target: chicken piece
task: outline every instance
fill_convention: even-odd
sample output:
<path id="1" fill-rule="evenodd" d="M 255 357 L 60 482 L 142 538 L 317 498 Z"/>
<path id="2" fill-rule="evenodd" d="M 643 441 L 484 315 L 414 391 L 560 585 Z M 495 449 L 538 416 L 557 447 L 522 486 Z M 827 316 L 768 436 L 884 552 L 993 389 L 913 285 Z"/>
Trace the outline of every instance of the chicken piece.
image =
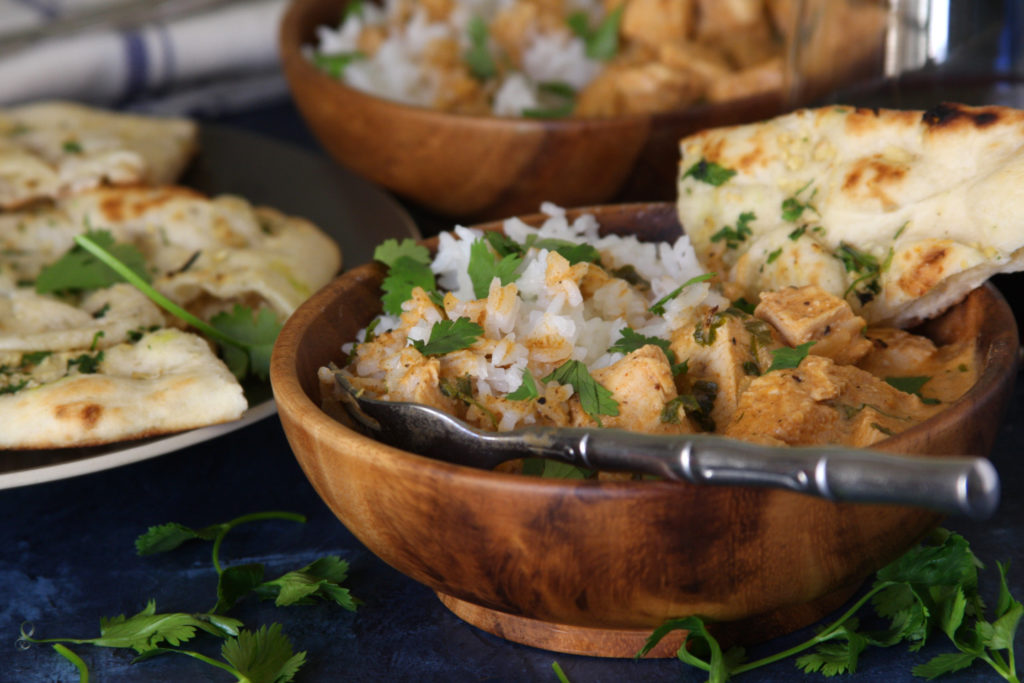
<path id="1" fill-rule="evenodd" d="M 774 25 L 768 14 L 763 0 L 700 0 L 699 17 L 696 34 L 697 42 L 721 50 L 736 69 L 745 69 L 782 54 L 783 42 L 775 32 Z"/>
<path id="2" fill-rule="evenodd" d="M 658 47 L 658 60 L 670 68 L 679 71 L 689 71 L 700 77 L 710 87 L 716 80 L 730 76 L 734 72 L 729 65 L 718 52 L 707 47 L 693 43 L 668 43 Z"/>
<path id="3" fill-rule="evenodd" d="M 941 407 L 924 404 L 916 397 L 900 391 L 860 368 L 835 364 L 830 358 L 809 355 L 794 369 L 772 371 L 753 380 L 741 398 L 732 419 L 723 430 L 725 436 L 754 441 L 780 441 L 790 445 L 806 445 L 844 443 L 854 446 L 866 446 L 909 427 L 937 412 Z"/>
<path id="4" fill-rule="evenodd" d="M 633 114 L 663 112 L 686 107 L 700 99 L 707 89 L 704 79 L 694 72 L 675 70 L 655 60 L 642 64 L 614 64 L 607 67 L 579 93 L 574 114 L 581 117 L 602 117 Z"/>
<path id="5" fill-rule="evenodd" d="M 762 293 L 760 302 L 755 310 L 755 316 L 768 322 L 778 331 L 786 345 L 793 347 L 813 341 L 810 353 L 831 358 L 838 364 L 853 364 L 870 351 L 873 345 L 863 334 L 866 324 L 864 319 L 854 314 L 847 302 L 826 292 L 816 285 L 800 287 L 788 287 L 778 291 Z"/>
<path id="6" fill-rule="evenodd" d="M 620 32 L 623 38 L 656 48 L 662 45 L 689 41 L 694 32 L 696 20 L 694 0 L 627 0 L 621 17 Z"/>
<path id="7" fill-rule="evenodd" d="M 515 68 L 522 68 L 522 54 L 533 36 L 538 33 L 548 34 L 558 32 L 564 33 L 568 31 L 565 21 L 561 2 L 522 0 L 503 7 L 494 18 L 489 28 L 490 37 L 506 55 Z"/>
<path id="8" fill-rule="evenodd" d="M 777 93 L 782 92 L 784 85 L 784 60 L 780 57 L 768 60 L 756 66 L 727 74 L 721 78 L 712 82 L 708 90 L 707 97 L 710 102 L 722 102 L 771 93 Z"/>
<path id="9" fill-rule="evenodd" d="M 441 38 L 433 41 L 425 48 L 423 59 L 433 67 L 438 79 L 434 107 L 441 111 L 472 115 L 489 115 L 491 110 L 488 93 L 483 83 L 471 75 L 463 59 L 461 49 L 456 40 L 452 38 Z"/>
<path id="10" fill-rule="evenodd" d="M 768 324 L 731 308 L 729 311 L 708 311 L 694 331 L 684 327 L 672 340 L 671 347 L 679 362 L 686 361 L 688 366 L 686 380 L 692 385 L 698 382 L 713 382 L 717 389 L 710 417 L 719 428 L 729 422 L 743 393 L 754 378 L 770 366 L 772 359 L 771 350 L 781 344 Z"/>
<path id="11" fill-rule="evenodd" d="M 972 343 L 966 342 L 938 347 L 926 337 L 893 328 L 869 328 L 865 336 L 872 342 L 872 350 L 857 362 L 857 366 L 880 378 L 928 377 L 919 391 L 923 397 L 949 403 L 962 396 L 977 380 L 976 346 Z"/>
<path id="12" fill-rule="evenodd" d="M 646 433 L 686 433 L 691 431 L 685 420 L 678 423 L 662 423 L 661 416 L 664 405 L 677 396 L 673 375 L 665 353 L 656 345 L 646 345 L 630 353 L 616 363 L 592 372 L 593 379 L 613 393 L 613 397 L 618 403 L 618 416 L 601 416 L 602 426 Z M 575 424 L 592 425 L 593 419 L 584 414 L 577 397 L 571 403 Z"/>

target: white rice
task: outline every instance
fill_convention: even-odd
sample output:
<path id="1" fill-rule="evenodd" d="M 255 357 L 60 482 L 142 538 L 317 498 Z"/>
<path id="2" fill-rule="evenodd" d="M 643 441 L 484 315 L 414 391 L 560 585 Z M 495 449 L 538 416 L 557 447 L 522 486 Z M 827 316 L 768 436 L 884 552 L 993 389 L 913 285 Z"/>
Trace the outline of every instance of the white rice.
<path id="1" fill-rule="evenodd" d="M 663 317 L 649 312 L 651 305 L 703 272 L 688 238 L 683 235 L 673 243 L 642 243 L 633 235 L 598 235 L 599 225 L 594 216 L 586 213 L 570 221 L 563 209 L 546 202 L 541 208 L 547 219 L 536 229 L 515 218 L 504 221 L 504 234 L 522 244 L 532 235 L 539 239 L 552 238 L 593 245 L 600 251 L 602 264 L 611 270 L 629 265 L 651 286 L 646 292 L 615 277 L 585 301 L 577 282 L 569 276 L 551 284 L 546 282 L 549 250 L 532 247 L 520 265 L 513 286 L 518 295 L 501 297 L 502 287 L 497 278 L 492 282 L 489 296 L 484 300 L 487 307 L 483 338 L 474 345 L 475 357 L 459 368 L 459 375 L 469 375 L 477 396 L 503 395 L 518 389 L 526 368 L 560 365 L 570 358 L 584 362 L 591 370 L 607 366 L 624 357 L 622 353 L 608 351 L 628 325 L 642 335 L 671 338 L 674 331 L 690 323 L 704 306 L 726 307 L 729 303 L 705 282 L 691 284 L 667 304 Z M 438 248 L 431 265 L 439 287 L 452 293 L 458 301 L 447 315 L 456 320 L 468 306 L 478 305 L 468 273 L 471 244 L 484 235 L 480 230 L 459 226 L 438 236 Z M 428 340 L 433 325 L 446 315 L 435 306 L 430 306 L 407 332 L 407 340 Z M 383 378 L 385 373 L 374 358 L 355 366 L 354 375 Z M 503 413 L 501 430 L 533 421 L 529 416 Z M 400 318 L 384 315 L 374 331 L 378 334 L 400 327 Z M 548 335 L 562 343 L 559 348 L 527 343 Z M 414 310 L 411 302 L 405 302 L 404 311 Z M 359 342 L 365 340 L 365 330 L 358 335 Z M 352 351 L 351 343 L 342 350 Z"/>

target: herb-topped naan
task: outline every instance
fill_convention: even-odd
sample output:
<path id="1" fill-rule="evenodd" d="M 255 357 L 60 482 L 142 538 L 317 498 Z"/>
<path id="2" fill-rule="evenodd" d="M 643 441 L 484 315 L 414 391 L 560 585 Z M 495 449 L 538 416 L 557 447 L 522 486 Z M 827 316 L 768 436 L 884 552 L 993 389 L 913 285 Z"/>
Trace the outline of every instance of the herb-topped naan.
<path id="1" fill-rule="evenodd" d="M 16 208 L 37 201 L 64 197 L 81 190 L 104 185 L 166 184 L 176 181 L 198 148 L 196 123 L 183 118 L 146 116 L 108 111 L 68 102 L 44 102 L 0 109 L 0 209 Z"/>
<path id="2" fill-rule="evenodd" d="M 0 212 L 0 449 L 55 448 L 102 444 L 178 431 L 238 419 L 248 406 L 238 379 L 238 355 L 267 359 L 278 326 L 299 304 L 338 273 L 342 258 L 336 242 L 307 221 L 232 196 L 208 197 L 184 187 L 97 188 L 17 211 Z M 84 234 L 160 294 L 214 330 L 245 343 L 244 350 L 221 343 L 222 361 L 210 340 L 180 329 L 187 323 L 166 313 L 137 288 L 123 281 L 75 240 Z"/>
<path id="3" fill-rule="evenodd" d="M 1024 223 L 1019 208 L 1024 179 L 1024 112 L 999 106 L 975 107 L 947 103 L 926 111 L 871 110 L 840 106 L 801 110 L 759 123 L 703 131 L 681 140 L 678 215 L 704 266 L 737 285 L 737 294 L 755 302 L 759 293 L 792 285 L 815 285 L 846 300 L 869 322 L 904 326 L 941 312 L 994 274 L 1024 269 Z"/>

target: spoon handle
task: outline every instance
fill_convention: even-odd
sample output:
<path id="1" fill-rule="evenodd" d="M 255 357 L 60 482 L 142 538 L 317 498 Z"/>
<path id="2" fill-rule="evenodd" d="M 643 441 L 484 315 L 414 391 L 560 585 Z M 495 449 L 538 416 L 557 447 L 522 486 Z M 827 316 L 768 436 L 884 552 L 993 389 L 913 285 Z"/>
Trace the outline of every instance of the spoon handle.
<path id="1" fill-rule="evenodd" d="M 795 491 L 837 502 L 880 503 L 913 505 L 979 519 L 990 517 L 998 505 L 1000 494 L 999 476 L 987 458 L 968 456 L 912 456 L 832 446 L 810 447 L 773 447 L 730 439 L 693 435 L 677 438 L 660 437 L 615 430 L 561 430 L 559 452 L 545 454 L 592 469 L 640 471 L 697 484 L 761 486 Z"/>

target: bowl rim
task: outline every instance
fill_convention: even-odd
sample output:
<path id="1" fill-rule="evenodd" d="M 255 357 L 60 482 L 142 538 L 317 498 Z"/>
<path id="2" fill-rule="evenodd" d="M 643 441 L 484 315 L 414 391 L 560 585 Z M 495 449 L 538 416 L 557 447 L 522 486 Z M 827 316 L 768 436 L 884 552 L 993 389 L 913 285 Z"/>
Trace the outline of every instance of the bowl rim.
<path id="1" fill-rule="evenodd" d="M 380 448 L 399 463 L 419 468 L 428 467 L 463 478 L 474 478 L 481 484 L 499 488 L 546 487 L 581 493 L 586 491 L 632 493 L 650 491 L 652 487 L 678 487 L 678 483 L 666 481 L 600 480 L 596 479 L 576 480 L 531 477 L 516 473 L 486 470 L 446 462 L 393 447 L 359 432 L 326 413 L 303 388 L 296 367 L 297 352 L 304 333 L 308 333 L 312 321 L 335 302 L 335 290 L 348 280 L 378 277 L 383 271 L 383 265 L 372 262 L 356 266 L 344 272 L 322 288 L 303 304 L 286 320 L 273 349 L 270 370 L 270 381 L 280 412 L 300 416 L 307 430 L 322 433 L 332 433 Z M 1005 411 L 1005 402 L 1000 403 L 998 395 L 1004 390 L 1004 383 L 1016 381 L 1020 344 L 1016 321 L 1006 300 L 995 286 L 987 282 L 980 287 L 997 305 L 997 315 L 985 317 L 990 323 L 979 330 L 979 354 L 982 347 L 986 348 L 984 369 L 970 389 L 944 410 L 898 434 L 875 443 L 869 448 L 892 452 L 915 453 L 908 443 L 927 434 L 939 420 L 965 423 L 972 405 L 994 403 Z M 623 211 L 639 211 L 675 206 L 667 201 L 599 205 L 569 209 L 568 215 L 612 209 Z M 538 220 L 546 215 L 538 213 L 515 217 L 525 221 Z M 504 219 L 472 225 L 477 228 L 502 225 Z M 418 240 L 421 244 L 435 242 L 437 237 Z M 925 457 L 944 457 L 936 453 L 921 453 Z"/>

